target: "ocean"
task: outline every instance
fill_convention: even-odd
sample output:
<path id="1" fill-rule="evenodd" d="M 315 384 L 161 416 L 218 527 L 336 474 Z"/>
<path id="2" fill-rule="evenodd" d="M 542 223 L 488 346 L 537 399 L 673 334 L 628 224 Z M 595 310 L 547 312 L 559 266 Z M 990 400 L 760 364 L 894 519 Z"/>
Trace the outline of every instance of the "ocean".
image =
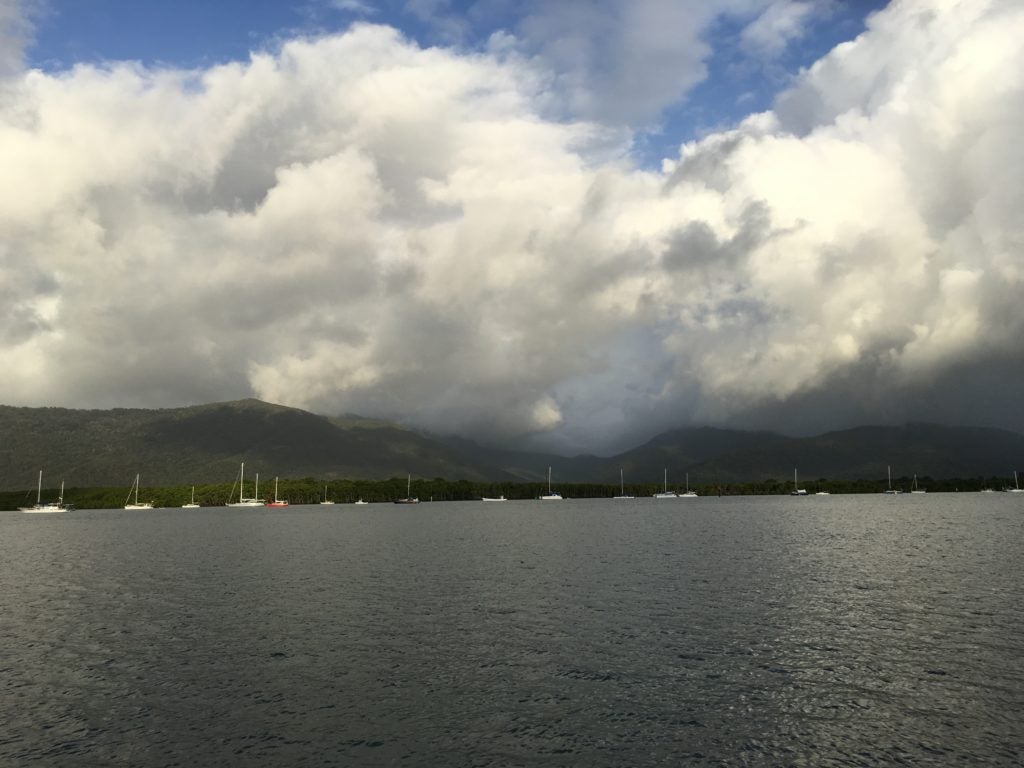
<path id="1" fill-rule="evenodd" d="M 1024 763 L 1024 504 L 1022 495 L 962 493 L 925 495 L 475 502 L 243 509 L 75 511 L 59 515 L 0 514 L 0 766 L 88 766 L 1016 766 Z"/>

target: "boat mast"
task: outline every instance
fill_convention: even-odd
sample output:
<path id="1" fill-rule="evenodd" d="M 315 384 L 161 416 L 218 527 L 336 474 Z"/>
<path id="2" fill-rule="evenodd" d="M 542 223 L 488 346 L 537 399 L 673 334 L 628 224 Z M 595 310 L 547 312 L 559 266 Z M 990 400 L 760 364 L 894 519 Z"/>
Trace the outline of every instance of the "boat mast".
<path id="1" fill-rule="evenodd" d="M 240 504 L 244 497 L 244 463 L 242 461 L 240 471 Z"/>
<path id="2" fill-rule="evenodd" d="M 37 505 L 41 504 L 41 486 L 42 470 L 39 471 L 37 494 Z"/>

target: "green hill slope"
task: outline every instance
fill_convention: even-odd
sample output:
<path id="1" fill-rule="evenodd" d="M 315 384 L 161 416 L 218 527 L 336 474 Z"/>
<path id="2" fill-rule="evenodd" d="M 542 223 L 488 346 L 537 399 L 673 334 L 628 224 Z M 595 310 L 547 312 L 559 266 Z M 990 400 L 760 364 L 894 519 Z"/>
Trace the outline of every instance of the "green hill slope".
<path id="1" fill-rule="evenodd" d="M 129 486 L 138 471 L 146 485 L 231 482 L 243 460 L 248 472 L 261 472 L 264 478 L 313 476 L 323 478 L 357 477 L 375 479 L 407 475 L 475 480 L 510 478 L 434 440 L 386 422 L 357 419 L 333 419 L 252 399 L 177 409 L 118 409 L 103 411 L 0 406 L 0 489 L 18 489 L 32 486 L 40 468 L 51 485 L 62 479 L 70 486 Z"/>
<path id="2" fill-rule="evenodd" d="M 885 478 L 888 465 L 896 477 L 1011 477 L 1014 469 L 1024 470 L 1024 435 L 993 429 L 913 424 L 901 427 L 862 427 L 798 439 L 773 433 L 703 428 L 668 431 L 635 448 L 610 458 L 587 455 L 568 457 L 483 447 L 467 440 L 426 436 L 387 422 L 354 417 L 330 418 L 253 399 L 174 409 L 80 410 L 0 406 L 0 490 L 32 489 L 42 468 L 47 486 L 128 487 L 139 472 L 144 486 L 230 483 L 245 460 L 247 478 L 259 472 L 263 478 L 380 479 L 406 476 L 454 480 L 542 482 L 550 465 L 554 482 L 618 484 L 620 468 L 627 484 L 660 484 L 666 468 L 671 487 L 682 487 L 687 472 L 692 486 L 790 479 L 795 467 L 807 483 L 819 477 L 840 480 Z"/>

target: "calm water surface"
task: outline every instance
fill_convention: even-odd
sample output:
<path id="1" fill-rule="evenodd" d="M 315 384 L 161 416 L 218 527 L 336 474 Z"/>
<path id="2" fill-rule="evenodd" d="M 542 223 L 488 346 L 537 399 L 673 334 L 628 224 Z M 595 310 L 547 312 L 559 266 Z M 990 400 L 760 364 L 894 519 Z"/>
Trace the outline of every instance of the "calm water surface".
<path id="1" fill-rule="evenodd" d="M 0 514 L 0 764 L 70 766 L 507 766 L 756 766 L 1021 765 L 1024 756 L 1024 498 L 1005 494 L 900 496 L 478 503 L 137 511 L 83 511 L 54 516 Z"/>

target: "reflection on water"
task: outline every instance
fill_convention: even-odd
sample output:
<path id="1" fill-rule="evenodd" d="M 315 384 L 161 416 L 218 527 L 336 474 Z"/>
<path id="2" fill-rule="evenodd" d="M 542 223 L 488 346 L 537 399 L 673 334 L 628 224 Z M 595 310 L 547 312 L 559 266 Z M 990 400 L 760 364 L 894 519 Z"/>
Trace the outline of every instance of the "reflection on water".
<path id="1" fill-rule="evenodd" d="M 0 764 L 23 765 L 594 765 L 1017 765 L 1024 749 L 1024 642 L 1022 634 L 1024 499 L 1005 495 L 931 494 L 899 497 L 713 498 L 676 502 L 650 500 L 423 504 L 410 509 L 385 505 L 246 510 L 226 509 L 76 512 L 57 517 L 0 514 L 0 645 L 2 652 Z"/>

